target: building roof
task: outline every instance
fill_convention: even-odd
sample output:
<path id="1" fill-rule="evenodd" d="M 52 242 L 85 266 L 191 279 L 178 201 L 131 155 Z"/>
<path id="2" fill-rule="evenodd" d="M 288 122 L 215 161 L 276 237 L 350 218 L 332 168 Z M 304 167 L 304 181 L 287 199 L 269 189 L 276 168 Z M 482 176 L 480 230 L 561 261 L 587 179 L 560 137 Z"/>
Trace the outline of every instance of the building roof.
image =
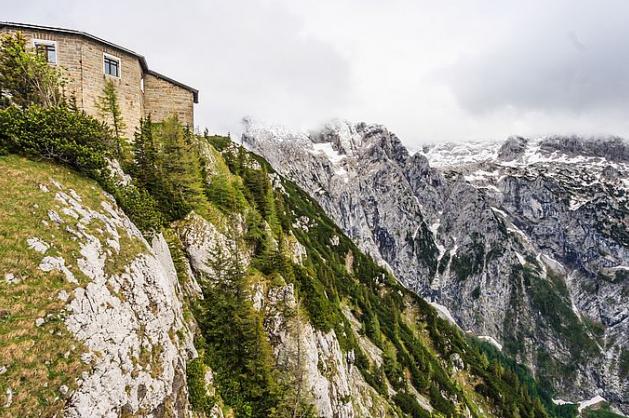
<path id="1" fill-rule="evenodd" d="M 6 22 L 0 21 L 0 28 L 5 27 L 53 32 L 78 36 L 83 38 L 92 40 L 107 46 L 114 48 L 131 55 L 135 56 L 139 61 L 144 72 L 176 85 L 193 93 L 194 103 L 198 103 L 198 90 L 187 85 L 165 76 L 149 69 L 145 57 L 133 51 L 103 39 L 82 31 L 55 27 L 28 24 L 12 22 Z"/>

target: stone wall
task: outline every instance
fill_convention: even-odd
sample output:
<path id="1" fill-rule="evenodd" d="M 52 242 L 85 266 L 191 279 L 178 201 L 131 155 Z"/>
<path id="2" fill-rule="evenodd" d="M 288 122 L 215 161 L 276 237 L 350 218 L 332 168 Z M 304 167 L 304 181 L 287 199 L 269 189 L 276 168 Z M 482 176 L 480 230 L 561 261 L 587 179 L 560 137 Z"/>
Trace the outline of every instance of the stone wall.
<path id="1" fill-rule="evenodd" d="M 144 87 L 145 85 L 144 103 L 146 115 L 150 115 L 153 121 L 159 121 L 175 114 L 183 124 L 187 124 L 192 129 L 194 126 L 193 114 L 194 96 L 192 92 L 174 84 L 155 75 L 149 73 L 145 75 Z"/>
<path id="2" fill-rule="evenodd" d="M 96 103 L 101 96 L 107 80 L 111 80 L 116 87 L 123 119 L 126 125 L 125 137 L 132 138 L 135 131 L 144 115 L 144 95 L 141 88 L 143 75 L 143 70 L 138 58 L 130 54 L 124 52 L 90 40 L 85 39 L 81 41 L 82 57 L 82 93 L 80 105 L 88 114 L 100 116 Z M 104 74 L 103 57 L 104 52 L 121 60 L 120 77 L 115 77 Z M 63 54 L 60 50 L 59 55 Z"/>
<path id="3" fill-rule="evenodd" d="M 123 118 L 126 126 L 124 133 L 128 138 L 133 138 L 133 134 L 141 119 L 144 115 L 144 96 L 141 86 L 143 71 L 139 58 L 120 50 L 78 35 L 66 34 L 49 31 L 38 31 L 26 29 L 19 29 L 27 40 L 27 46 L 33 48 L 33 39 L 56 41 L 57 45 L 57 65 L 63 69 L 67 77 L 66 96 L 74 95 L 77 101 L 77 105 L 91 115 L 103 119 L 96 105 L 97 100 L 102 95 L 106 80 L 112 80 L 116 87 Z M 121 67 L 120 78 L 104 75 L 103 56 L 104 52 L 108 54 L 121 59 Z M 0 32 L 6 32 L 15 33 L 19 30 L 5 27 L 0 29 Z"/>

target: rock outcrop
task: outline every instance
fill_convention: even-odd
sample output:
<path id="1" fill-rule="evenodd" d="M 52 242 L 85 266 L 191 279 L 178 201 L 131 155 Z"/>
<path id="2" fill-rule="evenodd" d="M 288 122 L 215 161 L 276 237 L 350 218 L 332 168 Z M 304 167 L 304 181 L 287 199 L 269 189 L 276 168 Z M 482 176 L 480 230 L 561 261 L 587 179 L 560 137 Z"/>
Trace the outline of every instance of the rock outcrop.
<path id="1" fill-rule="evenodd" d="M 87 281 L 75 289 L 69 300 L 65 322 L 70 332 L 89 349 L 81 357 L 93 370 L 84 374 L 75 393 L 70 398 L 64 414 L 69 417 L 118 416 L 122 413 L 136 414 L 141 413 L 157 416 L 187 416 L 187 395 L 185 381 L 185 368 L 188 357 L 195 354 L 189 334 L 181 341 L 177 335 L 186 335 L 177 277 L 168 248 L 162 236 L 155 236 L 151 245 L 112 201 L 102 201 L 101 212 L 82 205 L 79 196 L 72 197 L 59 190 L 56 195 L 62 212 L 76 214 L 76 221 L 64 228 L 79 240 L 81 248 L 77 264 Z M 117 273 L 111 274 L 106 269 L 108 253 L 129 250 L 121 247 L 132 243 L 140 247 L 137 255 Z M 90 234 L 90 223 L 101 222 L 106 232 L 103 238 Z M 127 242 L 121 244 L 121 234 Z"/>
<path id="2" fill-rule="evenodd" d="M 60 170 L 45 164 L 32 167 L 30 174 L 16 181 L 16 205 L 31 205 L 32 221 L 17 232 L 31 234 L 22 245 L 27 249 L 20 254 L 23 267 L 21 274 L 7 273 L 7 292 L 20 291 L 18 301 L 29 301 L 33 306 L 21 302 L 14 307 L 20 315 L 38 314 L 35 322 L 37 333 L 32 337 L 37 346 L 48 347 L 50 360 L 40 359 L 49 370 L 48 381 L 58 374 L 64 383 L 57 387 L 50 387 L 46 379 L 21 386 L 11 385 L 7 408 L 16 408 L 0 411 L 0 415 L 26 416 L 53 413 L 71 417 L 166 416 L 189 417 L 188 393 L 186 383 L 186 362 L 196 355 L 191 334 L 183 316 L 181 291 L 168 247 L 161 235 L 156 235 L 150 244 L 116 204 L 113 198 L 100 190 L 95 184 L 72 173 L 57 176 Z M 50 403 L 50 410 L 30 411 L 23 410 L 36 392 L 45 394 L 47 389 L 58 394 Z M 28 358 L 15 353 L 0 360 L 6 377 L 30 367 L 25 362 Z M 20 221 L 18 212 L 2 220 L 2 228 L 10 228 Z M 16 324 L 13 333 L 28 333 L 26 326 Z"/>

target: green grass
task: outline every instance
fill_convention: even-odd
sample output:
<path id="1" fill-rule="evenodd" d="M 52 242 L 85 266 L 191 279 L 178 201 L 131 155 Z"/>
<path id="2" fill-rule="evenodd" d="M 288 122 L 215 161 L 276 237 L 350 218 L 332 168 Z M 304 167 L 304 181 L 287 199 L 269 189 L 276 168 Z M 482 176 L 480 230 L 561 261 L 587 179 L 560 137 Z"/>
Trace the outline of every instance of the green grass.
<path id="1" fill-rule="evenodd" d="M 57 297 L 62 290 L 71 295 L 77 285 L 69 282 L 61 272 L 43 272 L 38 267 L 44 256 L 62 256 L 66 265 L 83 286 L 88 280 L 77 267 L 76 260 L 81 257 L 79 242 L 65 229 L 66 225 L 76 229 L 77 220 L 63 213 L 61 203 L 55 199 L 57 189 L 52 180 L 61 184 L 66 194 L 72 189 L 82 197 L 82 205 L 104 213 L 100 202 L 110 201 L 95 182 L 84 178 L 67 168 L 52 164 L 36 162 L 14 156 L 1 156 L 0 162 L 0 263 L 0 366 L 7 367 L 7 372 L 0 376 L 0 403 L 5 404 L 5 393 L 9 387 L 13 392 L 12 407 L 0 409 L 0 416 L 30 416 L 35 410 L 39 416 L 52 416 L 61 412 L 65 402 L 59 391 L 60 386 L 67 385 L 71 390 L 76 387 L 75 379 L 90 367 L 80 362 L 80 354 L 86 350 L 67 330 L 64 323 L 64 302 Z M 146 250 L 142 241 L 131 237 L 119 230 L 121 253 L 107 258 L 106 271 L 110 273 L 120 272 L 136 255 Z M 94 220 L 85 225 L 86 231 L 104 241 L 108 236 L 101 221 Z M 46 254 L 41 254 L 28 247 L 27 238 L 38 238 L 51 245 Z M 56 211 L 65 223 L 60 226 L 51 221 L 47 215 L 50 210 Z M 9 273 L 21 281 L 10 285 L 4 278 Z M 35 324 L 37 318 L 51 318 L 39 327 Z M 39 185 L 45 185 L 50 192 L 42 192 Z"/>

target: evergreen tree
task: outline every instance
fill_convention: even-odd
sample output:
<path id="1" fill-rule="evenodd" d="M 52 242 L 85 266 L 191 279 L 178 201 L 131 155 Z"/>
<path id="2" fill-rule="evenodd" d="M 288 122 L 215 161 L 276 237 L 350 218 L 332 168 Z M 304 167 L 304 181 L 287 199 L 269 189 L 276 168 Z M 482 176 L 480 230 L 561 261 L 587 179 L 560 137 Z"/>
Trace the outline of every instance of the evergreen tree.
<path id="1" fill-rule="evenodd" d="M 133 146 L 134 154 L 134 166 L 133 171 L 134 177 L 138 186 L 153 192 L 156 190 L 156 184 L 158 179 L 157 166 L 157 155 L 158 151 L 153 138 L 153 131 L 150 116 L 141 120 L 139 129 L 135 132 L 135 138 Z"/>
<path id="2" fill-rule="evenodd" d="M 96 101 L 96 106 L 99 111 L 102 118 L 109 124 L 113 131 L 116 140 L 117 154 L 119 161 L 123 160 L 123 143 L 122 133 L 126 127 L 122 114 L 118 100 L 118 97 L 113 80 L 107 79 L 102 94 Z"/>
<path id="3" fill-rule="evenodd" d="M 218 208 L 228 213 L 232 213 L 243 207 L 244 203 L 242 197 L 237 190 L 228 176 L 218 174 L 211 177 L 206 188 L 206 194 L 209 200 L 218 206 Z"/>
<path id="4" fill-rule="evenodd" d="M 367 319 L 365 323 L 365 333 L 379 348 L 382 344 L 382 336 L 381 332 L 380 325 L 378 318 L 376 315 L 370 313 L 367 315 Z"/>
<path id="5" fill-rule="evenodd" d="M 180 123 L 175 115 L 165 120 L 161 123 L 157 133 L 158 140 L 161 144 L 161 151 L 158 161 L 160 167 L 159 175 L 163 180 L 160 202 L 165 205 L 172 220 L 182 218 L 198 206 L 205 200 L 203 190 L 199 157 L 197 148 L 193 145 L 188 133 Z"/>

